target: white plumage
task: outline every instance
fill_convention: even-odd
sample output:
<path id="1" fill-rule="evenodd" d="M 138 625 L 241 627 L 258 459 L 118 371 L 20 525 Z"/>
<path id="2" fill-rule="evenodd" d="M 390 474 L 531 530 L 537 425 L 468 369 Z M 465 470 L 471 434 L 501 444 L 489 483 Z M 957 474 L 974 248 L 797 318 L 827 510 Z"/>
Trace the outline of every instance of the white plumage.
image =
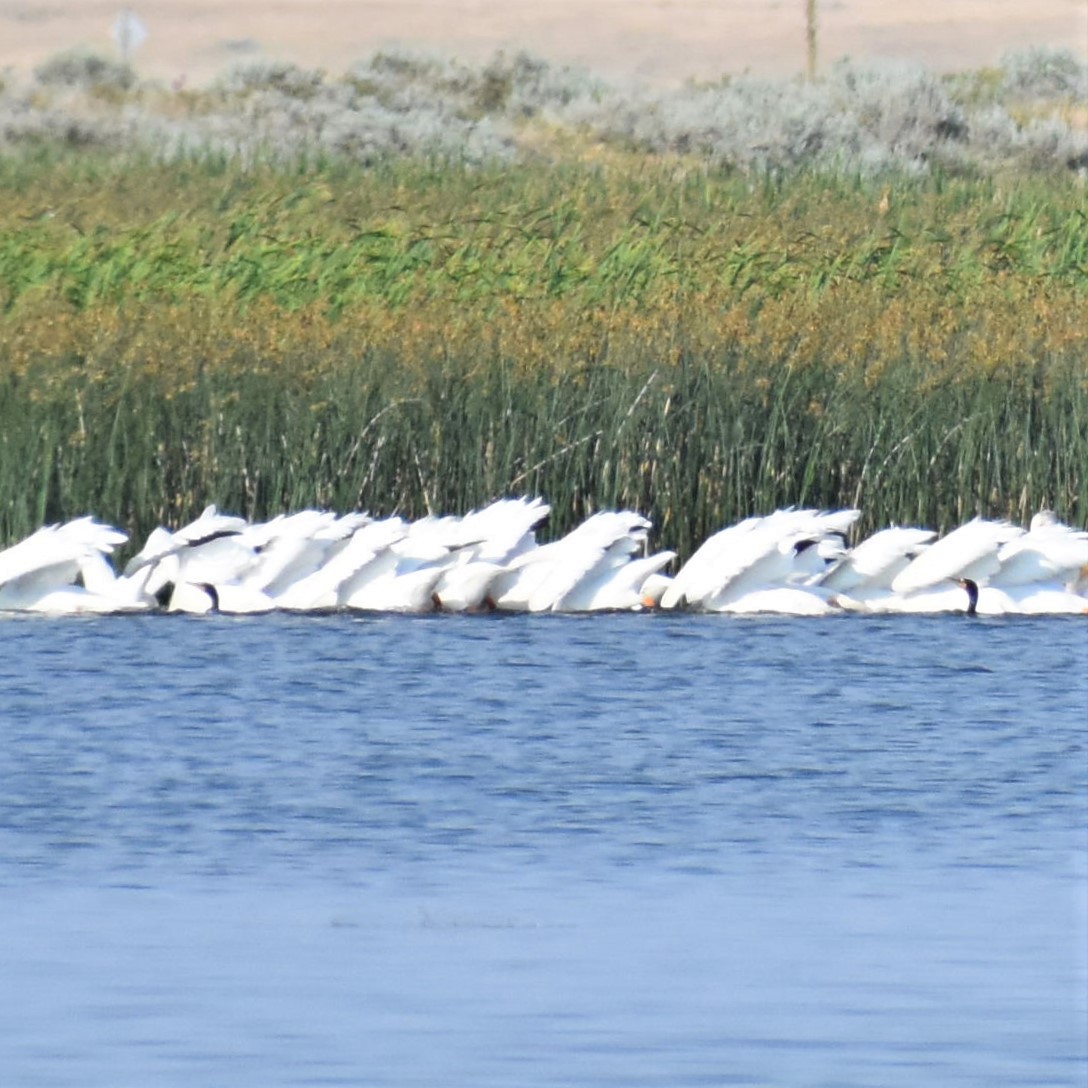
<path id="1" fill-rule="evenodd" d="M 181 529 L 156 528 L 118 576 L 109 560 L 127 535 L 90 517 L 45 527 L 0 553 L 0 610 L 66 613 L 144 610 L 165 605 L 168 611 L 243 613 L 294 610 L 591 612 L 661 607 L 736 614 L 759 613 L 817 616 L 840 612 L 964 612 L 973 600 L 980 615 L 1088 613 L 1088 533 L 1061 523 L 1047 510 L 1035 515 L 1029 529 L 977 517 L 941 538 L 927 528 L 887 527 L 847 549 L 846 542 L 861 513 L 857 510 L 787 509 L 741 521 L 710 536 L 673 577 L 666 572 L 676 553 L 648 549 L 652 523 L 633 510 L 600 511 L 558 540 L 540 545 L 535 534 L 550 512 L 541 498 L 504 498 L 462 516 L 426 517 L 417 521 L 305 510 L 252 524 L 210 506 Z"/>
<path id="2" fill-rule="evenodd" d="M 860 515 L 860 511 L 851 509 L 839 511 L 783 510 L 764 517 L 752 517 L 716 533 L 701 546 L 679 572 L 660 600 L 663 608 L 687 607 L 707 611 L 763 611 L 763 604 L 775 600 L 764 596 L 768 590 L 785 588 L 802 589 L 803 594 L 778 594 L 780 602 L 792 601 L 805 615 L 820 607 L 816 600 L 826 601 L 826 594 L 809 584 L 820 577 L 834 557 L 842 553 L 842 541 Z"/>

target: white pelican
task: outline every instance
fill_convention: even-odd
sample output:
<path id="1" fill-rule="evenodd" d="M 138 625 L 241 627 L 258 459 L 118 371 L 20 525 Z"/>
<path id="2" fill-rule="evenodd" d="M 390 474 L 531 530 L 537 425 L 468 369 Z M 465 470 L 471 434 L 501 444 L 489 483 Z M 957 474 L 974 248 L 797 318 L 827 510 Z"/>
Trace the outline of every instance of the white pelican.
<path id="1" fill-rule="evenodd" d="M 891 581 L 892 597 L 868 602 L 873 610 L 923 612 L 962 611 L 963 590 L 971 596 L 972 614 L 989 615 L 1075 613 L 1085 612 L 1088 601 L 1075 591 L 1075 580 L 1084 562 L 1088 562 L 1088 535 L 1061 524 L 1047 511 L 1034 516 L 1029 532 L 1009 523 L 976 518 L 948 534 L 925 551 Z"/>
<path id="2" fill-rule="evenodd" d="M 818 584 L 831 591 L 855 596 L 890 590 L 892 580 L 936 538 L 937 533 L 926 529 L 903 527 L 890 527 L 873 534 L 851 549 L 818 578 Z"/>
<path id="3" fill-rule="evenodd" d="M 152 531 L 140 552 L 131 558 L 125 568 L 125 574 L 132 574 L 146 566 L 188 547 L 210 542 L 220 537 L 236 535 L 248 526 L 244 518 L 219 514 L 215 505 L 208 505 L 197 519 L 173 532 L 160 526 Z"/>
<path id="4" fill-rule="evenodd" d="M 292 564 L 266 590 L 280 608 L 296 611 L 337 608 L 341 603 L 341 593 L 345 584 L 394 541 L 400 539 L 404 531 L 401 519 L 370 521 L 361 525 L 345 537 L 320 541 L 304 564 L 300 561 Z"/>
<path id="5" fill-rule="evenodd" d="M 142 589 L 141 581 L 118 581 L 106 560 L 116 547 L 127 540 L 127 534 L 87 516 L 62 524 L 43 527 L 24 540 L 0 552 L 0 610 L 32 611 L 60 614 L 85 612 L 102 613 L 150 608 L 155 602 Z"/>
<path id="6" fill-rule="evenodd" d="M 275 602 L 261 591 L 232 583 L 210 583 L 198 584 L 186 581 L 175 582 L 167 607 L 167 611 L 200 614 L 215 612 L 232 615 L 258 614 L 270 612 L 276 607 Z"/>
<path id="7" fill-rule="evenodd" d="M 770 604 L 772 597 L 745 599 L 748 595 L 786 586 L 804 589 L 808 595 L 802 599 L 793 595 L 779 595 L 784 611 L 799 607 L 804 615 L 828 605 L 829 594 L 817 586 L 807 587 L 801 585 L 825 569 L 829 560 L 841 551 L 840 541 L 861 514 L 859 510 L 849 509 L 840 511 L 782 510 L 765 517 L 748 518 L 711 536 L 683 566 L 661 598 L 663 608 L 686 606 L 707 611 L 738 611 L 763 610 L 759 603 Z"/>
<path id="8" fill-rule="evenodd" d="M 417 568 L 399 573 L 394 569 L 374 579 L 366 585 L 355 590 L 345 603 L 348 608 L 369 611 L 412 612 L 434 611 L 440 605 L 436 600 L 436 587 L 444 568 L 436 564 L 426 564 Z"/>
<path id="9" fill-rule="evenodd" d="M 446 611 L 476 610 L 494 606 L 497 582 L 513 561 L 537 550 L 535 531 L 548 516 L 551 508 L 539 498 L 500 499 L 479 511 L 472 511 L 462 519 L 457 529 L 447 537 L 451 547 L 458 549 L 454 561 L 445 568 L 435 588 L 436 602 Z"/>
<path id="10" fill-rule="evenodd" d="M 503 610 L 554 611 L 578 611 L 641 606 L 641 583 L 671 560 L 673 553 L 663 553 L 639 561 L 634 558 L 644 547 L 651 523 L 639 514 L 629 511 L 602 511 L 593 515 L 559 540 L 523 551 L 505 564 L 505 568 L 493 581 L 490 595 L 496 607 Z M 635 562 L 639 564 L 629 571 L 623 569 Z M 635 585 L 633 590 L 627 586 L 628 580 Z"/>
<path id="11" fill-rule="evenodd" d="M 956 579 L 970 579 L 979 584 L 1000 568 L 999 551 L 1003 545 L 1024 534 L 1024 530 L 1005 521 L 990 521 L 977 517 L 935 542 L 919 555 L 891 581 L 891 589 L 899 596 L 933 588 Z"/>
<path id="12" fill-rule="evenodd" d="M 1088 562 L 1088 532 L 1078 531 L 1058 521 L 1050 511 L 1043 511 L 1034 516 L 1028 532 L 1013 539 L 1001 547 L 998 553 L 999 569 L 991 576 L 990 583 L 1004 588 L 1018 586 L 1074 586 Z"/>
<path id="13" fill-rule="evenodd" d="M 602 511 L 593 515 L 557 542 L 550 555 L 547 572 L 528 597 L 529 611 L 585 611 L 594 592 L 618 568 L 627 564 L 646 542 L 651 523 L 641 515 L 628 511 Z"/>
<path id="14" fill-rule="evenodd" d="M 126 535 L 89 517 L 43 528 L 0 553 L 0 609 L 68 613 L 148 609 L 168 600 L 169 611 L 234 613 L 345 608 L 391 611 L 473 610 L 485 607 L 531 611 L 583 611 L 682 606 L 709 611 L 821 615 L 842 610 L 881 612 L 970 612 L 982 615 L 1088 613 L 1088 533 L 1063 524 L 1048 510 L 1037 513 L 1027 531 L 1005 522 L 975 518 L 937 541 L 928 529 L 894 527 L 877 532 L 848 551 L 844 542 L 860 512 L 789 509 L 745 520 L 711 535 L 672 579 L 664 572 L 675 553 L 645 554 L 651 522 L 633 511 L 599 511 L 556 542 L 538 545 L 535 532 L 550 510 L 540 498 L 503 498 L 463 516 L 427 517 L 417 521 L 305 510 L 252 525 L 209 506 L 192 522 L 175 531 L 157 527 L 119 577 L 109 560 Z"/>
<path id="15" fill-rule="evenodd" d="M 351 514 L 342 518 L 333 513 L 314 510 L 304 510 L 294 514 L 274 518 L 270 521 L 250 526 L 239 535 L 239 540 L 253 549 L 256 554 L 253 562 L 241 579 L 247 586 L 260 589 L 275 599 L 321 568 L 338 545 L 369 520 L 366 514 Z"/>
<path id="16" fill-rule="evenodd" d="M 599 564 L 583 578 L 552 607 L 556 611 L 586 612 L 614 610 L 638 610 L 655 607 L 671 579 L 660 577 L 661 570 L 675 558 L 676 552 L 667 550 L 634 559 L 626 555 L 622 562 Z"/>

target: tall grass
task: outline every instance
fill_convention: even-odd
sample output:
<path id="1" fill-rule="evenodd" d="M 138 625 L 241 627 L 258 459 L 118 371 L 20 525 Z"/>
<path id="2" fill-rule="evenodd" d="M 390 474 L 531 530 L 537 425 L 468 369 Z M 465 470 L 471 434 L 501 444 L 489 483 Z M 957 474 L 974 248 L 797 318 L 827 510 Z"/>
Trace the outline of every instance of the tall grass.
<path id="1" fill-rule="evenodd" d="M 464 510 L 504 493 L 542 493 L 553 503 L 555 532 L 602 506 L 632 506 L 654 517 L 662 541 L 685 554 L 726 521 L 787 504 L 862 505 L 866 527 L 912 521 L 943 530 L 976 513 L 1025 519 L 1043 504 L 1079 525 L 1088 522 L 1088 225 L 1080 182 L 1067 175 L 883 177 L 806 172 L 758 179 L 630 152 L 487 168 L 408 158 L 362 167 L 340 157 L 275 166 L 208 154 L 165 165 L 153 156 L 114 158 L 52 150 L 0 160 L 0 538 L 15 539 L 44 523 L 92 511 L 141 537 L 155 524 L 185 521 L 209 500 L 254 518 L 306 505 L 402 514 Z"/>
<path id="2" fill-rule="evenodd" d="M 998 287 L 1001 280 L 1041 277 L 1064 288 L 1082 283 L 1088 259 L 1088 226 L 1081 184 L 1071 179 L 1027 179 L 1014 183 L 943 178 L 874 186 L 857 180 L 812 175 L 760 185 L 695 169 L 679 171 L 633 158 L 610 170 L 582 165 L 467 170 L 408 161 L 369 171 L 338 164 L 298 170 L 249 170 L 211 160 L 180 167 L 46 156 L 33 161 L 0 159 L 0 307 L 11 313 L 26 300 L 47 299 L 74 311 L 132 301 L 228 297 L 240 306 L 265 297 L 288 309 L 320 301 L 332 311 L 378 299 L 394 307 L 453 296 L 466 303 L 564 298 L 592 307 L 638 304 L 664 299 L 729 300 L 748 290 L 762 297 L 821 290 L 845 283 L 878 283 L 888 294 L 940 292 L 961 300 L 973 287 Z"/>
<path id="3" fill-rule="evenodd" d="M 258 350 L 237 348 L 214 364 L 202 359 L 178 369 L 136 356 L 126 363 L 106 349 L 94 359 L 72 356 L 4 374 L 0 390 L 0 532 L 14 538 L 41 524 L 91 510 L 142 537 L 155 524 L 187 520 L 209 499 L 253 518 L 305 506 L 410 514 L 464 510 L 506 493 L 543 493 L 555 506 L 554 528 L 562 531 L 598 507 L 631 506 L 653 517 L 662 539 L 685 554 L 726 521 L 789 504 L 862 505 L 868 526 L 907 521 L 946 529 L 977 513 L 1025 519 L 1044 504 L 1083 524 L 1088 507 L 1088 384 L 1081 359 L 1048 356 L 1003 372 L 944 373 L 923 382 L 909 358 L 890 362 L 875 379 L 859 367 L 753 359 L 731 346 L 631 350 L 621 363 L 567 360 L 561 367 L 526 364 L 493 343 L 405 360 L 388 346 L 316 361 L 311 348 L 291 350 L 271 361 Z"/>

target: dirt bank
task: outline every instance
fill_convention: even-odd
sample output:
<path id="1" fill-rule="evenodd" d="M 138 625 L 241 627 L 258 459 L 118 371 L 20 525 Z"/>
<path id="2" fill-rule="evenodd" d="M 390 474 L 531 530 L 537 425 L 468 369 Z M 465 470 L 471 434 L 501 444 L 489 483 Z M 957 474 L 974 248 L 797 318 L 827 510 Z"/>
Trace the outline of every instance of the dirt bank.
<path id="1" fill-rule="evenodd" d="M 744 71 L 779 76 L 803 71 L 806 61 L 804 0 L 538 0 L 174 0 L 140 0 L 134 7 L 149 36 L 133 56 L 143 77 L 200 84 L 238 63 L 258 59 L 285 59 L 338 74 L 374 50 L 400 45 L 440 51 L 474 62 L 496 51 L 524 48 L 554 61 L 580 64 L 608 77 L 669 83 Z M 996 63 L 1004 52 L 1036 45 L 1065 47 L 1083 55 L 1088 51 L 1088 6 L 1081 0 L 838 0 L 819 3 L 819 59 L 824 66 L 841 57 L 903 59 L 941 70 L 972 68 Z M 0 1 L 0 67 L 27 73 L 47 57 L 74 46 L 118 55 L 110 30 L 122 5 L 95 0 Z"/>

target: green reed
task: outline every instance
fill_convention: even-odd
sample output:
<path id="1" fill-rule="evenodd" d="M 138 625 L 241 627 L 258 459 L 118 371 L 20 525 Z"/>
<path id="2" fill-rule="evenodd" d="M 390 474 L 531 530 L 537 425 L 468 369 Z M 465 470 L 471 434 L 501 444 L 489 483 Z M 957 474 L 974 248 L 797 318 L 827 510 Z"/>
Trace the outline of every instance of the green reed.
<path id="1" fill-rule="evenodd" d="M 271 373 L 208 371 L 168 399 L 159 379 L 138 373 L 86 384 L 78 376 L 30 404 L 12 376 L 0 387 L 1 531 L 16 538 L 42 523 L 91 511 L 142 536 L 154 525 L 188 519 L 208 500 L 253 518 L 307 506 L 406 514 L 463 511 L 501 494 L 544 494 L 554 506 L 553 529 L 560 532 L 599 507 L 630 506 L 654 518 L 660 541 L 687 554 L 707 535 L 728 521 L 785 505 L 862 506 L 867 528 L 903 520 L 946 529 L 977 513 L 1024 519 L 1045 504 L 1080 522 L 1088 508 L 1088 388 L 1074 367 L 1043 362 L 1004 382 L 971 376 L 922 392 L 909 368 L 895 369 L 869 390 L 853 374 L 812 367 L 788 373 L 754 370 L 730 358 L 682 359 L 673 367 L 589 365 L 555 383 L 541 371 L 520 373 L 502 358 L 426 361 L 419 380 L 408 380 L 393 357 L 375 352 L 312 382 L 284 370 Z"/>
<path id="2" fill-rule="evenodd" d="M 633 166 L 607 172 L 578 165 L 441 171 L 408 161 L 370 172 L 339 167 L 299 172 L 194 163 L 186 167 L 78 162 L 44 159 L 38 175 L 0 158 L 0 306 L 10 312 L 28 298 L 47 297 L 77 310 L 135 300 L 227 295 L 242 305 L 261 297 L 290 308 L 320 302 L 334 312 L 374 298 L 396 307 L 435 297 L 481 304 L 500 298 L 574 298 L 586 305 L 632 305 L 670 293 L 681 298 L 704 292 L 822 290 L 844 280 L 879 282 L 898 290 L 906 282 L 935 279 L 954 292 L 997 275 L 1042 276 L 1061 282 L 1083 280 L 1088 256 L 1088 224 L 1077 184 L 1047 177 L 1003 187 L 992 181 L 949 180 L 881 187 L 813 176 L 755 189 L 743 179 Z"/>
<path id="3" fill-rule="evenodd" d="M 788 504 L 864 507 L 863 528 L 908 521 L 946 530 L 976 513 L 1025 519 L 1044 504 L 1080 525 L 1088 521 L 1088 336 L 1084 324 L 1088 227 L 1076 185 L 1052 178 L 881 183 L 812 176 L 765 184 L 640 159 L 473 171 L 404 162 L 367 170 L 336 165 L 250 170 L 210 158 L 174 166 L 50 156 L 0 162 L 0 538 L 11 541 L 48 521 L 93 512 L 141 537 L 155 524 L 185 521 L 209 501 L 254 518 L 306 506 L 411 514 L 467 510 L 501 494 L 541 493 L 553 504 L 555 533 L 603 506 L 631 506 L 653 517 L 662 543 L 686 554 L 727 521 Z"/>

